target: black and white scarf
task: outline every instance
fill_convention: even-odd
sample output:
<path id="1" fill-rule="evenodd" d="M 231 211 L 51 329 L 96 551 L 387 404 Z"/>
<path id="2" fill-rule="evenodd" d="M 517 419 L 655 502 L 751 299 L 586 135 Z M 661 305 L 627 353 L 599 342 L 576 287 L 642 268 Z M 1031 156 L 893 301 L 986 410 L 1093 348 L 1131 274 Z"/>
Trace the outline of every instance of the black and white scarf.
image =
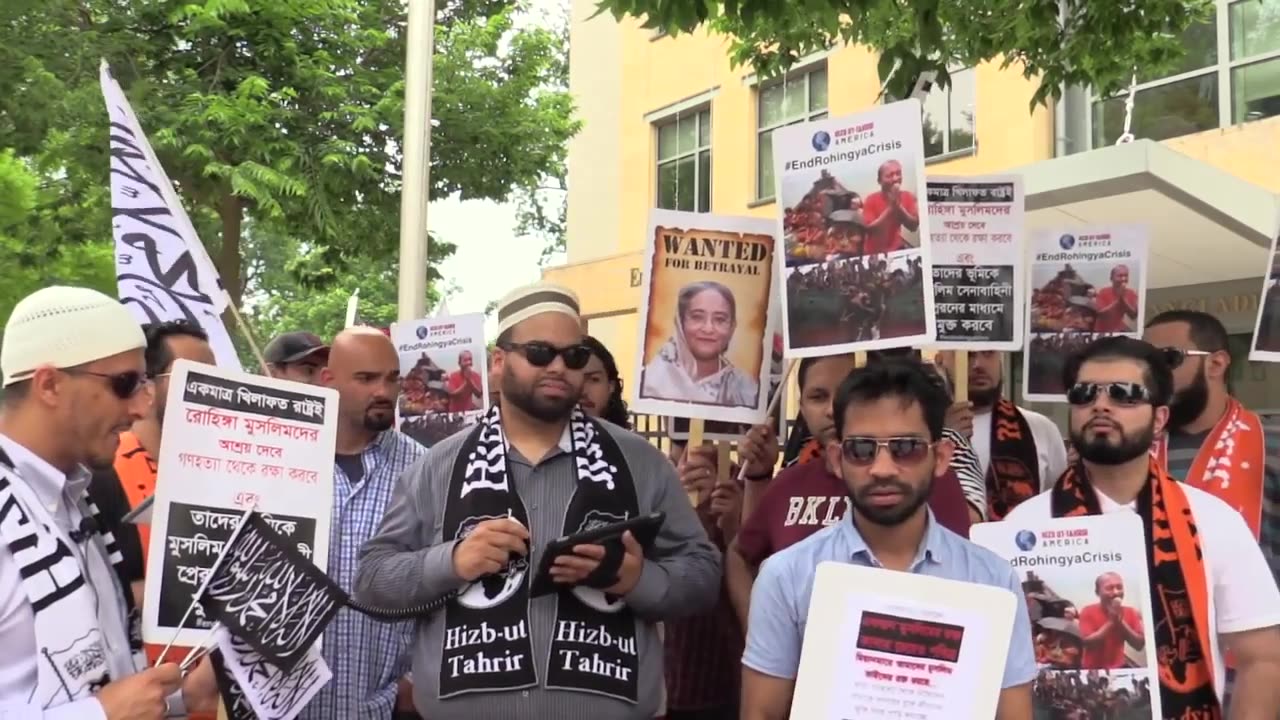
<path id="1" fill-rule="evenodd" d="M 118 586 L 115 573 L 111 573 L 112 588 L 95 588 L 87 581 L 77 555 L 71 551 L 72 537 L 57 526 L 50 514 L 18 474 L 12 460 L 0 448 L 0 541 L 6 545 L 18 566 L 24 592 L 34 612 L 38 670 L 36 690 L 30 701 L 43 709 L 90 697 L 111 680 L 109 655 L 98 619 L 98 592 L 118 592 L 123 599 L 128 617 L 128 634 L 135 670 L 140 668 L 142 646 L 137 613 L 130 593 Z M 113 566 L 122 563 L 121 555 L 96 506 L 85 494 L 80 500 L 81 515 L 92 519 L 94 528 L 84 542 L 88 552 L 103 551 Z"/>
<path id="2" fill-rule="evenodd" d="M 539 685 L 529 628 L 531 569 L 528 558 L 514 558 L 501 573 L 483 578 L 467 588 L 446 608 L 439 684 L 441 700 L 467 693 L 506 691 Z M 636 619 L 622 599 L 599 591 L 614 584 L 621 557 L 614 552 L 583 585 L 559 592 L 545 680 L 546 688 L 598 694 L 637 703 L 639 666 Z M 467 438 L 453 467 L 443 519 L 443 538 L 461 540 L 484 520 L 512 517 L 537 536 L 524 505 L 509 478 L 499 407 L 493 406 Z M 549 534 L 560 537 L 639 516 L 639 507 L 633 479 L 618 445 L 601 424 L 575 409 L 570 421 L 571 454 L 577 474 L 577 487 L 566 509 L 562 527 Z"/>

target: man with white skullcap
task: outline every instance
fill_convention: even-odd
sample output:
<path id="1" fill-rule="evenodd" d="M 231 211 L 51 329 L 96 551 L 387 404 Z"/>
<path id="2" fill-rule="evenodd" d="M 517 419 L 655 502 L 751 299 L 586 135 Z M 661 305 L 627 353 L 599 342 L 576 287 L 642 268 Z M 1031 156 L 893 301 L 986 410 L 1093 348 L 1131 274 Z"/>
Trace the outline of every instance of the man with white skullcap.
<path id="1" fill-rule="evenodd" d="M 588 418 L 577 406 L 591 349 L 584 344 L 578 299 L 569 289 L 538 283 L 510 293 L 497 308 L 499 332 L 493 370 L 500 376 L 501 399 L 478 424 L 439 443 L 401 478 L 378 533 L 364 547 L 356 583 L 357 598 L 374 605 L 401 609 L 427 605 L 442 608 L 418 622 L 413 663 L 416 708 L 426 717 L 458 720 L 591 718 L 595 720 L 649 720 L 655 715 L 663 688 L 663 648 L 656 624 L 701 612 L 715 603 L 720 589 L 720 556 L 708 539 L 668 459 L 644 439 L 615 426 Z M 657 512 L 666 516 L 656 540 L 645 550 L 631 534 L 606 545 L 582 544 L 559 556 L 549 571 L 552 591 L 535 597 L 531 591 L 547 545 L 554 539 Z"/>
<path id="2" fill-rule="evenodd" d="M 145 373 L 143 331 L 124 306 L 100 292 L 75 287 L 49 287 L 31 294 L 15 306 L 0 341 L 0 368 L 4 388 L 0 413 L 0 718 L 141 720 L 185 713 L 184 703 L 195 709 L 213 709 L 217 697 L 210 670 L 203 668 L 184 682 L 176 664 L 139 671 L 139 637 L 130 629 L 132 598 L 124 591 L 110 563 L 119 561 L 113 538 L 100 524 L 97 511 L 84 493 L 91 475 L 85 466 L 111 465 L 121 433 L 145 414 L 152 400 Z"/>

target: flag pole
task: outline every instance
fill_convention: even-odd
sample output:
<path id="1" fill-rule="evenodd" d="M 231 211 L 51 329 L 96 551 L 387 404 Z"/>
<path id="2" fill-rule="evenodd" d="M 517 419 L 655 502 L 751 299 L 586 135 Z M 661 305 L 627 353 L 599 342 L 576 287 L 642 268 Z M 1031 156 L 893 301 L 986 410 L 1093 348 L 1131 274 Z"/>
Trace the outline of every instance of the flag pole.
<path id="1" fill-rule="evenodd" d="M 398 299 L 398 318 L 400 322 L 407 322 L 426 316 L 428 235 L 427 221 L 430 187 L 430 130 L 435 8 L 435 0 L 408 0 L 407 41 L 405 100 L 405 127 L 402 150 L 403 154 Z"/>

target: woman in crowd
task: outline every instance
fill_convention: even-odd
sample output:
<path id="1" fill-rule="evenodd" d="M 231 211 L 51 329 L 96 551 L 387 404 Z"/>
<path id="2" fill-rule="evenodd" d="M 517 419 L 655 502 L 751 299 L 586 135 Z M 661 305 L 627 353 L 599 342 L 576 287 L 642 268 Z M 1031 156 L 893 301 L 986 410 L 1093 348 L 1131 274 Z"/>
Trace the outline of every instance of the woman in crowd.
<path id="1" fill-rule="evenodd" d="M 603 419 L 625 429 L 630 429 L 630 419 L 626 401 L 623 398 L 623 382 L 613 355 L 597 338 L 585 336 L 582 343 L 591 349 L 591 356 L 584 370 L 584 382 L 580 402 L 580 406 L 587 415 Z"/>

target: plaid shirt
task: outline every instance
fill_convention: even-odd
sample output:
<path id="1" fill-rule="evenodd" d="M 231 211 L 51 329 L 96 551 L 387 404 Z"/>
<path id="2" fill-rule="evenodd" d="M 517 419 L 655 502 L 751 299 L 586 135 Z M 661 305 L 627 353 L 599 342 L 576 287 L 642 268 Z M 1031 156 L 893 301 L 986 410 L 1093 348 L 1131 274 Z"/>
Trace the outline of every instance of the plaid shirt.
<path id="1" fill-rule="evenodd" d="M 396 701 L 398 680 L 409 672 L 413 622 L 386 623 L 374 620 L 344 607 L 327 628 L 322 639 L 322 654 L 334 677 L 311 701 L 300 716 L 304 720 L 390 720 Z M 381 522 L 395 485 L 403 471 L 426 453 L 425 447 L 394 429 L 383 432 L 360 454 L 365 474 L 358 485 L 353 486 L 342 470 L 335 465 L 328 573 L 346 592 L 353 592 L 359 552 L 364 542 L 374 534 Z"/>

